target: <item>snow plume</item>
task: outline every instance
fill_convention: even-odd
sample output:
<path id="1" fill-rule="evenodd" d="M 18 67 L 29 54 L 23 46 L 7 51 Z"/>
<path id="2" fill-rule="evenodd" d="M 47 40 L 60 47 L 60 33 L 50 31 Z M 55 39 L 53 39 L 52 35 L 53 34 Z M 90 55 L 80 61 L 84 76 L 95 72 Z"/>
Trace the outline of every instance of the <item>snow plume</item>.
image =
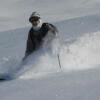
<path id="1" fill-rule="evenodd" d="M 4 57 L 2 62 L 1 60 L 0 63 L 0 72 L 7 74 L 5 75 L 9 74 L 9 75 L 14 77 L 17 78 L 25 79 L 36 78 L 49 73 L 53 73 L 61 71 L 85 70 L 86 69 L 97 67 L 100 65 L 100 32 L 96 32 L 94 33 L 88 33 L 83 35 L 72 40 L 73 39 L 66 40 L 68 39 L 62 40 L 61 41 L 60 37 L 56 37 L 51 43 L 52 44 L 46 44 L 38 50 L 28 57 L 28 58 L 25 62 L 21 64 L 21 57 L 19 60 L 19 57 Z M 59 58 L 61 66 L 61 70 L 60 68 L 58 59 L 57 55 L 59 54 Z"/>
<path id="2" fill-rule="evenodd" d="M 93 68 L 99 65 L 100 65 L 100 32 L 96 32 L 94 33 L 89 34 L 91 33 L 89 33 L 77 38 L 77 39 L 72 42 L 73 41 L 69 42 L 67 41 L 64 45 L 63 43 L 62 49 L 60 51 L 60 58 L 63 71 L 64 70 L 68 71 L 77 70 L 81 70 L 91 68 Z"/>
<path id="3" fill-rule="evenodd" d="M 59 44 L 57 36 L 54 40 L 53 39 L 51 43 L 50 41 L 47 45 L 47 43 L 45 43 L 49 41 L 49 39 L 47 39 L 42 47 L 31 55 L 30 55 L 28 59 L 26 61 L 24 66 L 23 64 L 23 68 L 15 75 L 18 77 L 22 79 L 25 79 L 36 78 L 46 74 L 51 73 L 59 72 L 59 69 L 60 71 L 57 55 L 59 46 Z M 50 40 L 51 41 L 51 38 Z"/>
<path id="4" fill-rule="evenodd" d="M 53 53 L 50 48 L 41 48 L 41 49 L 37 51 L 27 59 L 27 64 L 25 64 L 24 68 L 20 71 L 21 75 L 19 73 L 20 78 L 24 79 L 31 78 L 38 76 L 40 77 L 40 76 L 48 73 L 57 72 L 61 70 L 64 71 L 83 70 L 96 67 L 99 65 L 100 65 L 100 32 L 96 32 L 94 33 L 90 33 L 86 34 L 80 37 L 79 37 L 73 41 L 71 40 L 66 42 L 66 41 L 61 42 L 61 41 L 57 41 L 60 39 L 54 39 L 52 47 Z M 57 55 L 58 53 L 59 55 L 61 67 L 61 69 L 60 69 L 58 60 Z M 60 42 L 60 44 L 58 43 Z"/>
<path id="5" fill-rule="evenodd" d="M 51 49 L 50 51 L 47 47 L 46 49 L 42 48 L 39 50 L 38 50 L 31 55 L 30 56 L 27 60 L 26 59 L 25 65 L 21 66 L 24 67 L 15 75 L 18 77 L 22 79 L 24 79 L 37 78 L 39 75 L 39 77 L 45 74 L 49 73 L 58 72 L 59 70 L 57 59 L 57 58 L 53 53 L 52 55 Z"/>

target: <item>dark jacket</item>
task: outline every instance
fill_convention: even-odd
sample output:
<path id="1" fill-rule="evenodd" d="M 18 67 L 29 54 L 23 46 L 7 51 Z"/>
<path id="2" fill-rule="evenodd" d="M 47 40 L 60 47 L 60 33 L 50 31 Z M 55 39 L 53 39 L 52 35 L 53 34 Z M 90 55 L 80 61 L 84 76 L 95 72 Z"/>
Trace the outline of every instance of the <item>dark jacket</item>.
<path id="1" fill-rule="evenodd" d="M 41 46 L 43 42 L 42 42 L 44 38 L 48 33 L 48 31 L 52 31 L 52 33 L 50 33 L 55 35 L 53 36 L 55 36 L 57 32 L 57 28 L 53 25 L 49 23 L 43 23 L 41 27 L 38 31 L 35 31 L 32 27 L 30 30 L 28 34 L 27 45 L 26 46 L 25 57 L 26 57 L 32 53 Z"/>

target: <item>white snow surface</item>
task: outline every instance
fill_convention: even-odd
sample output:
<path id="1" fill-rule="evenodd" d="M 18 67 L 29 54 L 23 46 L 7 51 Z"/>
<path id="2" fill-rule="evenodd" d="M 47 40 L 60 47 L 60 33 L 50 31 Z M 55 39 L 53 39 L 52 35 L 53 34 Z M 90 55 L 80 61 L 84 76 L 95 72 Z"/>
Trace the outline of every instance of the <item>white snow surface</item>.
<path id="1" fill-rule="evenodd" d="M 0 31 L 4 31 L 0 33 L 0 74 L 9 75 L 14 80 L 8 81 L 0 82 L 0 100 L 68 100 L 100 100 L 100 78 L 99 80 L 100 72 L 100 17 L 99 10 L 100 0 L 76 0 L 78 1 L 70 0 L 28 0 L 30 1 L 22 0 L 13 0 L 7 1 L 3 0 L 0 4 L 0 10 L 2 14 L 0 18 L 1 22 L 0 23 L 1 28 Z M 54 41 L 50 45 L 45 44 L 45 45 L 35 52 L 23 63 L 21 61 L 24 55 L 26 44 L 27 37 L 30 26 L 25 22 L 23 18 L 28 18 L 28 15 L 34 10 L 38 10 L 44 18 L 44 22 L 48 20 L 58 27 L 59 32 L 58 35 Z M 60 61 L 61 67 L 60 69 L 57 55 L 59 54 Z M 22 27 L 23 24 L 26 25 L 25 28 L 21 28 L 17 29 L 18 27 Z M 11 27 L 16 29 L 14 30 L 8 30 L 12 28 Z M 14 12 L 17 7 L 18 11 Z M 8 13 L 8 6 L 10 10 Z M 6 5 L 5 9 L 3 5 Z M 47 9 L 44 8 L 47 7 Z"/>
<path id="2" fill-rule="evenodd" d="M 2 31 L 14 29 L 22 27 L 25 27 L 29 25 L 28 20 L 29 17 L 32 12 L 35 11 L 39 12 L 44 21 L 48 21 L 47 20 L 54 22 L 61 20 L 64 20 L 77 17 L 90 15 L 93 14 L 100 13 L 100 0 L 8 0 L 10 1 L 4 0 L 0 0 L 0 31 Z"/>

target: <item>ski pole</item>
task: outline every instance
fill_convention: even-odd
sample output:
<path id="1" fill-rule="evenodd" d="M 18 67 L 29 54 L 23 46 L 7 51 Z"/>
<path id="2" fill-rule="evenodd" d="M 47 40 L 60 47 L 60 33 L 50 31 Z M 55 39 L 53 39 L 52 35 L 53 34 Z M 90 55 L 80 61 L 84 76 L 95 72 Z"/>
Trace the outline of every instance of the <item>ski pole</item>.
<path id="1" fill-rule="evenodd" d="M 61 66 L 60 57 L 58 53 L 57 55 L 59 67 L 61 70 Z"/>

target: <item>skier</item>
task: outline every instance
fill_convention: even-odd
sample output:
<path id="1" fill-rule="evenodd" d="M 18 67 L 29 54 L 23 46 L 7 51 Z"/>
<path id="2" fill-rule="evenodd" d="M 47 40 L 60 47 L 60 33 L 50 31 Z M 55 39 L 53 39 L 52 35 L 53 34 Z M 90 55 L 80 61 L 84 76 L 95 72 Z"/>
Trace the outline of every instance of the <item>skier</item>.
<path id="1" fill-rule="evenodd" d="M 26 47 L 25 55 L 23 59 L 24 60 L 36 50 L 42 45 L 45 38 L 48 34 L 52 34 L 53 36 L 54 37 L 55 37 L 57 32 L 57 28 L 53 25 L 50 23 L 42 23 L 42 21 L 39 13 L 35 12 L 33 12 L 30 17 L 29 20 L 29 21 L 32 25 L 32 26 L 28 34 L 28 37 Z"/>

